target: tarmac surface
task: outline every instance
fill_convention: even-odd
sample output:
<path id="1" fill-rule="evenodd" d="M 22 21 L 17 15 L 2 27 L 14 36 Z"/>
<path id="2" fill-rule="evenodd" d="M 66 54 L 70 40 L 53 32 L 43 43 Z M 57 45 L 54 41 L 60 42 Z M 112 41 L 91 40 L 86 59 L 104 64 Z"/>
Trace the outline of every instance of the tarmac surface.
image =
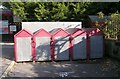
<path id="1" fill-rule="evenodd" d="M 53 62 L 36 62 L 32 63 L 32 62 L 17 63 L 13 68 L 8 74 L 8 77 L 118 77 L 120 74 L 120 64 L 118 62 L 108 59 L 102 59 L 104 60 L 98 59 L 100 60 L 93 60 L 88 63 L 86 63 L 85 59 L 83 63 L 83 60 L 79 61 L 69 61 Z"/>
<path id="2" fill-rule="evenodd" d="M 18 63 L 14 64 L 14 65 L 7 74 L 6 77 L 120 77 L 120 61 L 115 60 L 107 57 L 107 58 L 91 60 L 90 62 L 86 62 L 86 60 L 72 61 L 67 61 L 51 62 L 28 62 Z M 14 44 L 12 43 L 0 43 L 0 51 L 2 51 L 2 54 L 0 56 L 0 63 L 1 61 L 0 68 L 0 76 L 4 73 L 9 66 L 10 64 L 14 59 Z"/>
<path id="3" fill-rule="evenodd" d="M 3 77 L 3 74 L 7 71 L 5 70 L 9 67 L 13 60 L 14 56 L 14 44 L 12 43 L 1 43 L 0 41 L 0 79 L 2 75 Z"/>

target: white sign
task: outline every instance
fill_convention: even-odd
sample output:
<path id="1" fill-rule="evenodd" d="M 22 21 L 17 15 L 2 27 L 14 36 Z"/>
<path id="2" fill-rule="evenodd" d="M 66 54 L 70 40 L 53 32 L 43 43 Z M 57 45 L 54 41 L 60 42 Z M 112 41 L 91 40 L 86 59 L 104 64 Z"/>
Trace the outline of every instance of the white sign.
<path id="1" fill-rule="evenodd" d="M 12 31 L 16 31 L 16 25 L 10 25 L 10 29 L 11 33 Z"/>

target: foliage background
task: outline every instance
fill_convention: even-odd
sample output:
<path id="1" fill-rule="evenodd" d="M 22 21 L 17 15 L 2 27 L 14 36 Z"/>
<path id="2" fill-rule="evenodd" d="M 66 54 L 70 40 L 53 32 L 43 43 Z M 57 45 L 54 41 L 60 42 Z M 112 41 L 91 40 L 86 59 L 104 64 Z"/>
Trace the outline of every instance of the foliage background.
<path id="1" fill-rule="evenodd" d="M 81 19 L 79 18 L 81 14 L 88 15 L 95 15 L 99 12 L 101 11 L 102 12 L 106 15 L 110 15 L 111 13 L 115 13 L 116 11 L 120 12 L 120 2 L 112 2 L 114 3 L 110 2 L 4 2 L 1 4 L 7 7 L 7 8 L 12 10 L 14 13 L 15 14 L 21 17 L 23 21 L 55 21 L 68 20 L 75 19 L 73 20 L 77 20 Z"/>
<path id="2" fill-rule="evenodd" d="M 5 2 L 1 4 L 5 6 L 14 12 L 14 14 L 18 15 L 22 20 L 23 21 L 55 21 L 82 21 L 81 15 L 98 15 L 98 17 L 102 19 L 104 16 L 105 15 L 110 16 L 110 19 L 105 22 L 106 24 L 102 26 L 100 25 L 98 25 L 96 26 L 102 30 L 103 30 L 104 34 L 105 34 L 105 38 L 113 38 L 117 39 L 119 35 L 120 38 L 120 13 L 119 15 L 120 9 L 120 2 Z"/>

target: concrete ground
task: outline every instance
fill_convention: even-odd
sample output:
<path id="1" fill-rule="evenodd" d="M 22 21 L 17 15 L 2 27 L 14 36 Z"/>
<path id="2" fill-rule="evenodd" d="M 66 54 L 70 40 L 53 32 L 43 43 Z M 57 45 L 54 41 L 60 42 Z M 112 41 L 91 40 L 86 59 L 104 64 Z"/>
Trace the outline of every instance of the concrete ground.
<path id="1" fill-rule="evenodd" d="M 11 64 L 13 60 L 14 56 L 13 57 L 14 53 L 13 55 L 14 51 L 14 46 L 13 45 L 15 44 L 11 43 L 1 43 L 0 41 L 0 79 L 2 75 L 3 76 L 6 71 L 7 69 L 8 71 L 8 68 Z"/>
<path id="2" fill-rule="evenodd" d="M 87 64 L 85 60 L 75 61 L 70 61 L 54 62 L 30 62 L 18 63 L 13 66 L 11 71 L 7 73 L 7 77 L 118 77 L 120 74 L 120 62 L 109 58 L 104 58 L 102 59 L 92 60 L 88 63 Z M 12 43 L 1 43 L 0 46 L 2 53 L 0 58 L 1 62 L 0 67 L 1 68 L 0 73 L 0 77 L 3 73 L 8 67 L 13 60 L 14 58 L 14 48 Z"/>
<path id="3" fill-rule="evenodd" d="M 118 77 L 120 74 L 120 66 L 119 62 L 111 60 L 112 59 L 105 58 L 107 59 L 93 60 L 88 63 L 87 64 L 85 60 L 83 63 L 83 59 L 81 63 L 81 61 L 65 61 L 53 63 L 54 62 L 39 62 L 31 63 L 33 62 L 21 63 L 17 63 L 13 68 L 8 74 L 8 77 Z"/>

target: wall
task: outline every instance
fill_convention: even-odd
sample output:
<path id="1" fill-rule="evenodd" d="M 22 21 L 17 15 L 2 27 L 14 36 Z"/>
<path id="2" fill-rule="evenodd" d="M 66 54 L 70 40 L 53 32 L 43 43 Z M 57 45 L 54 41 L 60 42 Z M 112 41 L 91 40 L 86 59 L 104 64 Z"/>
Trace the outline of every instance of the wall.
<path id="1" fill-rule="evenodd" d="M 105 43 L 105 54 L 109 56 L 117 59 L 120 60 L 120 41 L 114 40 L 106 40 Z"/>
<path id="2" fill-rule="evenodd" d="M 81 28 L 82 26 L 82 22 L 22 22 L 22 29 L 27 29 L 31 31 L 32 33 L 40 29 L 41 28 L 45 29 L 45 30 L 49 31 L 55 28 L 61 28 L 65 29 L 70 28 L 76 28 L 74 27 Z"/>

